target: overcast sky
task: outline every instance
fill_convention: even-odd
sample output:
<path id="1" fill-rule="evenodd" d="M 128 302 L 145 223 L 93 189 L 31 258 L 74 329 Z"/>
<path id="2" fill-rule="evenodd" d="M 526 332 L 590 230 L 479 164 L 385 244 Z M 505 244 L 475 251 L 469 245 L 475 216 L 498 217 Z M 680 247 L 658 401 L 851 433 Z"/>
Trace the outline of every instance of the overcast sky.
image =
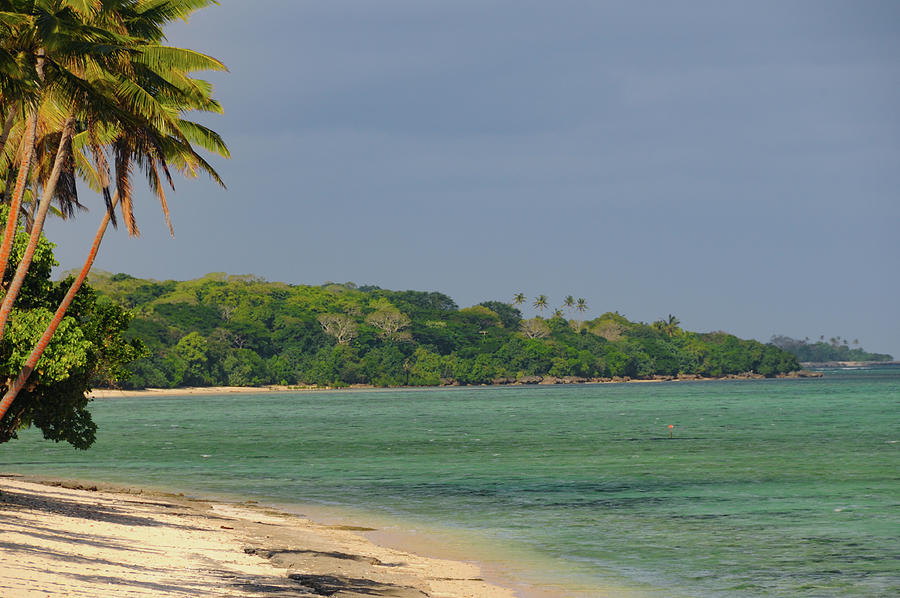
<path id="1" fill-rule="evenodd" d="M 229 187 L 225 192 L 206 180 L 178 180 L 170 201 L 177 238 L 169 237 L 156 202 L 146 193 L 137 197 L 136 215 L 144 237 L 130 240 L 122 229 L 107 235 L 96 268 L 158 279 L 187 279 L 215 271 L 259 274 L 267 279 L 302 284 L 351 281 L 394 289 L 439 290 L 465 306 L 485 300 L 511 300 L 514 293 L 547 294 L 555 306 L 568 294 L 587 299 L 592 317 L 614 309 L 635 320 L 651 321 L 674 313 L 692 331 L 726 330 L 745 338 L 844 336 L 871 350 L 900 354 L 900 234 L 900 1 L 630 1 L 224 0 L 170 31 L 169 42 L 215 55 L 231 70 L 211 77 L 226 114 L 202 119 L 226 137 L 233 159 L 214 161 Z M 75 221 L 47 224 L 65 270 L 81 263 L 100 215 L 100 200 L 85 193 L 82 201 L 95 208 Z"/>

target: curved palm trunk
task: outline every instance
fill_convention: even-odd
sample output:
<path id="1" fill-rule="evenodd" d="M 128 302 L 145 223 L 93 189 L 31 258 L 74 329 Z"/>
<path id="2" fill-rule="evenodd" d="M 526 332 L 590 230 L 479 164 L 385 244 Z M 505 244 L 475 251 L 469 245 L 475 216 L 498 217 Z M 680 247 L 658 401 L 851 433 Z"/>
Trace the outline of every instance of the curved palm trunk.
<path id="1" fill-rule="evenodd" d="M 56 184 L 60 175 L 65 154 L 65 149 L 73 133 L 75 120 L 73 116 L 67 119 L 63 129 L 53 167 L 50 177 L 44 186 L 44 190 L 26 250 L 17 268 L 14 276 L 0 306 L 0 339 L 2 339 L 11 310 L 19 292 L 30 265 L 39 240 L 45 218 L 54 194 Z"/>
<path id="2" fill-rule="evenodd" d="M 15 186 L 11 197 L 8 217 L 0 251 L 0 286 L 2 286 L 3 279 L 11 250 L 19 215 L 21 201 L 23 196 L 32 159 L 37 123 L 37 110 L 35 109 L 26 122 L 25 134 L 23 138 L 22 157 L 17 175 Z"/>
<path id="3" fill-rule="evenodd" d="M 22 157 L 13 195 L 10 202 L 10 209 L 2 243 L 0 247 L 0 287 L 2 284 L 14 237 L 21 201 L 24 194 L 25 186 L 31 164 L 36 136 L 39 105 L 36 104 L 31 111 L 27 120 L 23 135 Z M 39 49 L 36 55 L 36 73 L 42 84 L 44 80 L 44 72 L 45 54 L 43 49 Z M 0 327 L 0 340 L 4 331 L 6 318 L 3 318 L 3 323 Z"/>
<path id="4" fill-rule="evenodd" d="M 118 193 L 112 197 L 111 207 L 105 212 L 86 260 L 78 276 L 73 282 L 64 298 L 60 304 L 53 318 L 29 356 L 17 377 L 11 384 L 0 402 L 0 420 L 4 416 L 12 403 L 27 381 L 41 357 L 78 291 L 83 284 L 94 262 L 106 230 L 110 221 L 110 213 L 115 208 L 118 201 Z"/>

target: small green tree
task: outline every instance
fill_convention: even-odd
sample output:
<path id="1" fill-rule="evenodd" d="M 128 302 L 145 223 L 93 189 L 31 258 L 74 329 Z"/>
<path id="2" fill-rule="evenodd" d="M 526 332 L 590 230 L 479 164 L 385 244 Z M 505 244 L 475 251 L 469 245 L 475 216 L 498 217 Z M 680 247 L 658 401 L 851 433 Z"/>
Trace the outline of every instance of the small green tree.
<path id="1" fill-rule="evenodd" d="M 212 384 L 207 370 L 208 356 L 208 344 L 206 338 L 195 331 L 181 338 L 175 348 L 175 353 L 184 363 L 184 371 L 182 377 L 182 384 L 189 386 L 199 386 Z"/>
<path id="2" fill-rule="evenodd" d="M 76 295 L 69 310 L 36 366 L 27 386 L 20 392 L 16 400 L 0 420 L 0 443 L 16 438 L 18 430 L 33 426 L 41 430 L 45 438 L 56 441 L 64 441 L 80 449 L 86 449 L 94 442 L 96 427 L 87 408 L 88 403 L 87 392 L 97 383 L 114 383 L 128 376 L 126 365 L 144 354 L 143 344 L 139 340 L 126 341 L 123 335 L 131 318 L 130 314 L 111 302 L 99 300 L 91 288 L 85 284 Z M 54 285 L 49 278 L 51 268 L 56 265 L 52 252 L 52 245 L 42 236 L 16 307 L 0 346 L 0 376 L 9 379 L 20 371 L 41 333 L 53 317 L 56 305 L 68 289 L 71 278 Z M 20 233 L 15 238 L 12 255 L 20 255 L 28 241 L 27 235 Z"/>

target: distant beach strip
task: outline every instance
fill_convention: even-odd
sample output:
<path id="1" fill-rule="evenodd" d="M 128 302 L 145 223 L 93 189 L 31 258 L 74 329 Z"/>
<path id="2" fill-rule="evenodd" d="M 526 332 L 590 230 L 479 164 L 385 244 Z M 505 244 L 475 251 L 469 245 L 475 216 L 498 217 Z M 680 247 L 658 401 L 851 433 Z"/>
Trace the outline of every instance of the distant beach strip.
<path id="1" fill-rule="evenodd" d="M 298 386 L 291 385 L 239 386 L 180 387 L 172 388 L 148 388 L 137 390 L 102 388 L 94 389 L 87 395 L 91 398 L 102 398 L 158 396 L 212 395 L 283 392 L 299 392 L 345 390 L 377 390 L 381 387 L 365 384 L 355 384 L 343 387 L 334 387 L 310 385 Z M 766 379 L 763 375 L 749 373 L 729 375 L 715 378 L 708 378 L 692 375 L 676 377 L 670 376 L 658 376 L 647 379 L 616 378 L 604 379 L 587 379 L 569 380 L 562 378 L 534 376 L 525 381 L 498 381 L 491 385 L 526 385 L 581 384 L 643 383 L 686 381 L 708 381 Z M 780 378 L 816 378 L 824 376 L 821 372 L 805 370 L 800 370 L 777 376 Z M 389 387 L 382 390 L 396 390 L 400 388 L 423 390 L 442 387 L 410 387 Z"/>

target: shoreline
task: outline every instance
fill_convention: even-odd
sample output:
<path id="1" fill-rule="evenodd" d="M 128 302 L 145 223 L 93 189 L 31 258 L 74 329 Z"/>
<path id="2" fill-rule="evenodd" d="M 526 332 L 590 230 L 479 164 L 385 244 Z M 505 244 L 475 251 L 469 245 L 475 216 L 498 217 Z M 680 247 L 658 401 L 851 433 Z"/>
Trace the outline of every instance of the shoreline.
<path id="1" fill-rule="evenodd" d="M 0 555 L 0 595 L 25 598 L 64 595 L 121 598 L 136 596 L 230 596 L 250 598 L 325 595 L 345 597 L 386 596 L 401 598 L 513 598 L 525 596 L 484 577 L 484 569 L 477 563 L 427 556 L 378 544 L 363 534 L 378 530 L 354 525 L 329 525 L 250 501 L 234 503 L 116 485 L 65 481 L 7 473 L 0 474 L 0 529 L 3 539 Z"/>
<path id="2" fill-rule="evenodd" d="M 473 387 L 474 388 L 504 386 L 594 385 L 607 384 L 681 382 L 704 382 L 734 380 L 747 380 L 821 378 L 823 373 L 804 370 L 799 370 L 790 373 L 769 377 L 754 373 L 734 374 L 718 377 L 703 377 L 692 375 L 682 377 L 670 376 L 657 376 L 653 378 L 575 379 L 536 376 L 524 382 L 495 382 L 491 384 L 474 384 L 470 385 L 448 384 L 436 386 L 414 386 L 382 387 L 366 384 L 357 384 L 341 387 L 305 385 L 230 386 L 151 388 L 132 390 L 101 388 L 93 389 L 87 395 L 90 399 L 159 396 L 215 395 L 226 394 L 341 391 L 368 390 L 420 390 Z"/>
<path id="3" fill-rule="evenodd" d="M 900 365 L 900 361 L 826 361 L 822 362 L 801 362 L 802 368 L 832 368 L 855 367 L 888 367 Z"/>

